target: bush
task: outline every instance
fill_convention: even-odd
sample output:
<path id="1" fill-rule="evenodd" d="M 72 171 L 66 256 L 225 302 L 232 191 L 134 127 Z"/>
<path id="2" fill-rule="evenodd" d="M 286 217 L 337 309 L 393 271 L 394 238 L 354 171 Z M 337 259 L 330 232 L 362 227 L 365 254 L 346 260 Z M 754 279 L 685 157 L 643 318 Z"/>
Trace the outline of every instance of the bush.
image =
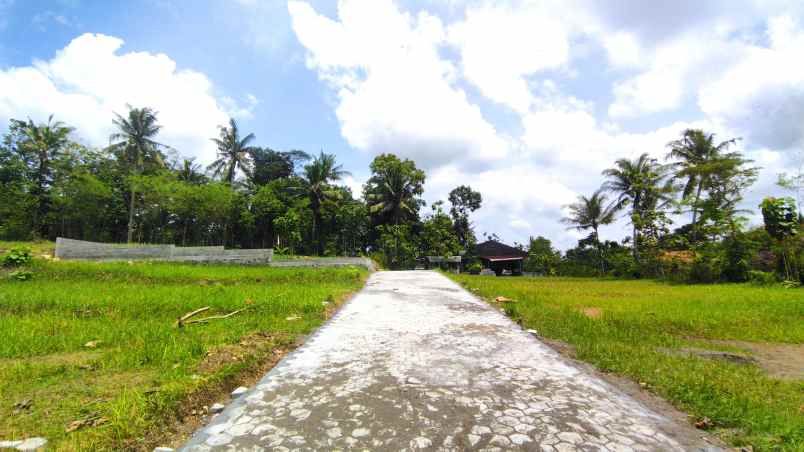
<path id="1" fill-rule="evenodd" d="M 748 281 L 752 284 L 756 285 L 765 286 L 776 284 L 777 280 L 776 276 L 773 272 L 759 271 L 748 271 Z"/>
<path id="2" fill-rule="evenodd" d="M 477 263 L 473 263 L 467 267 L 467 271 L 471 274 L 475 275 L 479 274 L 482 270 L 481 264 Z"/>
<path id="3" fill-rule="evenodd" d="M 26 270 L 18 270 L 10 273 L 9 276 L 13 279 L 20 281 L 27 281 L 33 278 L 33 272 Z"/>
<path id="4" fill-rule="evenodd" d="M 29 248 L 21 247 L 14 247 L 2 257 L 2 265 L 8 267 L 15 267 L 25 265 L 32 261 L 31 251 Z"/>

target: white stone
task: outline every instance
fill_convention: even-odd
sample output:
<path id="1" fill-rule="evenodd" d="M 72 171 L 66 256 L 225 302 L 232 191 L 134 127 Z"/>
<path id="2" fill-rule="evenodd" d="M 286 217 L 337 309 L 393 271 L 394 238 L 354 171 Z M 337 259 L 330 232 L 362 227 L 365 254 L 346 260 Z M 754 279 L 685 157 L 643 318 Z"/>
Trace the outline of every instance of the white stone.
<path id="1" fill-rule="evenodd" d="M 425 437 L 418 437 L 413 439 L 410 443 L 410 447 L 413 449 L 423 449 L 431 446 L 433 442 L 429 439 Z"/>
<path id="2" fill-rule="evenodd" d="M 169 447 L 157 447 L 153 449 L 153 452 L 174 452 L 174 449 Z"/>
<path id="3" fill-rule="evenodd" d="M 525 435 L 521 434 L 514 434 L 509 437 L 509 438 L 513 444 L 517 445 L 521 445 L 532 441 L 531 438 Z"/>
<path id="4" fill-rule="evenodd" d="M 33 437 L 21 441 L 16 447 L 17 450 L 22 451 L 33 451 L 42 448 L 47 444 L 48 440 L 44 438 L 40 437 Z"/>
<path id="5" fill-rule="evenodd" d="M 368 436 L 370 434 L 370 430 L 366 428 L 359 428 L 352 431 L 352 437 L 357 438 Z"/>
<path id="6" fill-rule="evenodd" d="M 216 414 L 221 412 L 223 411 L 225 407 L 223 404 L 219 403 L 214 403 L 209 409 L 210 413 Z"/>
<path id="7" fill-rule="evenodd" d="M 231 394 L 232 398 L 237 398 L 244 394 L 248 391 L 248 388 L 241 386 L 232 391 Z"/>

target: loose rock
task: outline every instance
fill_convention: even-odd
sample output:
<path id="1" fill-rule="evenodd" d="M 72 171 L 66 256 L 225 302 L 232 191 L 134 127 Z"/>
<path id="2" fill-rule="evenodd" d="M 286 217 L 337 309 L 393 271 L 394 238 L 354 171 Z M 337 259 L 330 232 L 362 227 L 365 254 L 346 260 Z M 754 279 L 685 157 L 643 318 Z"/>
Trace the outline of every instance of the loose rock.
<path id="1" fill-rule="evenodd" d="M 236 398 L 242 395 L 248 391 L 248 388 L 242 386 L 237 388 L 231 393 L 232 398 Z"/>

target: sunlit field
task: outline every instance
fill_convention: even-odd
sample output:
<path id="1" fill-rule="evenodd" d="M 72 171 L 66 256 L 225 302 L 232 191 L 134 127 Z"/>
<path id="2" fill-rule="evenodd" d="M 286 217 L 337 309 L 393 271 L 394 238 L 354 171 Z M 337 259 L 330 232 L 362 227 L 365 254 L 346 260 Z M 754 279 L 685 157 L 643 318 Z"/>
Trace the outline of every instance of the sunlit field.
<path id="1" fill-rule="evenodd" d="M 539 336 L 566 343 L 576 358 L 591 363 L 601 370 L 625 376 L 665 398 L 692 415 L 691 421 L 709 418 L 716 433 L 733 445 L 753 445 L 756 450 L 804 450 L 804 381 L 800 375 L 778 375 L 764 364 L 780 349 L 800 356 L 798 362 L 781 362 L 783 368 L 801 366 L 804 354 L 804 290 L 775 287 L 762 288 L 743 284 L 713 285 L 674 285 L 652 281 L 623 281 L 574 278 L 504 278 L 464 275 L 452 276 L 472 292 L 489 299 L 502 295 L 515 301 L 501 304 L 506 313 L 526 328 L 537 330 Z M 724 356 L 756 356 L 757 361 L 741 362 L 709 356 L 710 350 L 725 351 Z"/>
<path id="2" fill-rule="evenodd" d="M 46 437 L 51 447 L 63 450 L 93 450 L 148 449 L 146 438 L 178 415 L 176 409 L 188 395 L 248 369 L 277 350 L 289 347 L 299 335 L 313 331 L 345 296 L 361 286 L 367 272 L 352 268 L 328 269 L 283 269 L 162 263 L 88 263 L 35 261 L 30 268 L 34 278 L 23 282 L 8 277 L 9 270 L 0 270 L 0 392 L 4 403 L 0 404 L 0 438 Z M 210 309 L 190 319 L 222 315 L 243 309 L 231 317 L 176 327 L 178 317 L 207 305 Z M 238 345 L 234 358 L 215 360 L 216 352 Z"/>

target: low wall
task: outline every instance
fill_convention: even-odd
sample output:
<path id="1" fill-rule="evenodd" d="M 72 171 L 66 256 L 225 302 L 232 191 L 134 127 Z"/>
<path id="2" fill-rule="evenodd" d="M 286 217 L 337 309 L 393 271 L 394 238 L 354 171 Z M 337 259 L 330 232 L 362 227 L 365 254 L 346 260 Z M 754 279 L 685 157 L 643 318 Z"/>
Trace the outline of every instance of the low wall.
<path id="1" fill-rule="evenodd" d="M 268 264 L 273 260 L 273 249 L 236 249 L 228 250 L 221 246 L 197 247 L 177 247 L 173 245 L 108 244 L 61 238 L 57 238 L 55 254 L 57 258 L 66 259 L 104 260 L 108 261 L 123 260 L 154 260 L 217 263 Z"/>
<path id="2" fill-rule="evenodd" d="M 272 267 L 330 267 L 353 266 L 359 266 L 364 267 L 370 271 L 377 271 L 375 263 L 371 259 L 363 257 L 322 257 L 320 258 L 306 258 L 292 259 L 280 261 L 273 261 L 271 264 Z"/>

